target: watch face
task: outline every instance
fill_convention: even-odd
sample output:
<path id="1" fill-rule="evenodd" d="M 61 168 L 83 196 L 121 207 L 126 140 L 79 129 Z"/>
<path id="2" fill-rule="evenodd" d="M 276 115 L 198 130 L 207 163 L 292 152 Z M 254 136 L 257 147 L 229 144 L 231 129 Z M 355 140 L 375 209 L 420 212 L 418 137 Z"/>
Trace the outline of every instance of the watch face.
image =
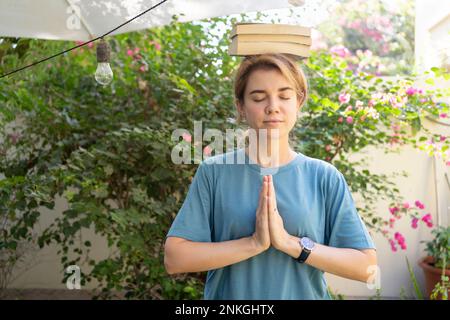
<path id="1" fill-rule="evenodd" d="M 304 237 L 301 239 L 301 243 L 303 247 L 307 250 L 311 251 L 314 247 L 314 242 L 310 239 L 306 237 Z"/>

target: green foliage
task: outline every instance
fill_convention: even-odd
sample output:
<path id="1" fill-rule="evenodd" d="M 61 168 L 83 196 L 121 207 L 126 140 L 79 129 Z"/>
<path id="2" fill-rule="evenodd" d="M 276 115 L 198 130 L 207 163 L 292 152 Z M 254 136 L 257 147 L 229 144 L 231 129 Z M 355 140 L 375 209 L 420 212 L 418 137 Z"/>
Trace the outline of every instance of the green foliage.
<path id="1" fill-rule="evenodd" d="M 431 231 L 433 236 L 432 240 L 428 241 L 424 241 L 426 246 L 426 251 L 429 256 L 433 257 L 434 263 L 435 268 L 443 268 L 450 269 L 450 259 L 449 255 L 450 249 L 450 227 L 439 226 Z"/>
<path id="2" fill-rule="evenodd" d="M 417 299 L 422 300 L 424 299 L 423 296 L 422 292 L 419 286 L 413 270 L 407 257 L 405 257 L 409 274 L 412 284 L 413 284 L 416 296 Z"/>
<path id="3" fill-rule="evenodd" d="M 345 300 L 345 295 L 341 294 L 342 293 L 335 292 L 331 289 L 328 285 L 327 290 L 332 300 Z"/>
<path id="4" fill-rule="evenodd" d="M 448 300 L 448 291 L 450 288 L 450 283 L 449 278 L 446 274 L 446 270 L 450 269 L 450 259 L 449 255 L 450 249 L 450 227 L 439 226 L 432 230 L 433 239 L 429 241 L 421 241 L 426 243 L 426 251 L 429 256 L 433 257 L 434 266 L 442 270 L 441 278 L 439 282 L 437 282 L 435 287 L 432 292 L 430 298 L 433 299 L 437 299 L 440 297 L 444 300 Z"/>
<path id="5" fill-rule="evenodd" d="M 1 229 L 0 251 L 13 253 L 18 243 L 34 241 L 33 230 L 39 220 L 41 208 L 54 209 L 56 198 L 61 197 L 67 201 L 67 209 L 39 234 L 37 242 L 41 247 L 57 244 L 61 258 L 61 269 L 73 264 L 86 265 L 91 269 L 82 268 L 82 284 L 95 280 L 100 282 L 97 298 L 110 298 L 123 292 L 128 299 L 196 299 L 201 297 L 205 273 L 167 276 L 163 261 L 163 246 L 168 229 L 183 201 L 196 168 L 192 165 L 176 165 L 171 160 L 171 150 L 177 142 L 171 140 L 174 129 L 185 128 L 192 132 L 194 120 L 203 120 L 203 129 L 214 128 L 222 131 L 235 125 L 225 120 L 235 115 L 232 82 L 238 59 L 227 54 L 227 36 L 231 28 L 230 19 L 217 18 L 209 21 L 209 30 L 199 24 L 174 22 L 168 26 L 110 38 L 114 79 L 109 87 L 101 87 L 92 79 L 96 68 L 94 49 L 86 47 L 1 81 L 0 86 L 0 172 L 0 217 L 9 223 Z M 395 83 L 361 73 L 354 73 L 346 69 L 346 61 L 322 51 L 313 55 L 303 66 L 310 83 L 310 98 L 292 134 L 293 148 L 310 156 L 332 162 L 345 176 L 352 190 L 364 196 L 363 207 L 357 208 L 368 225 L 373 231 L 382 231 L 387 224 L 374 210 L 374 204 L 384 197 L 398 203 L 401 195 L 387 176 L 369 172 L 365 160 L 350 161 L 348 155 L 370 146 L 389 150 L 393 140 L 391 129 L 392 122 L 402 124 L 401 136 L 395 136 L 398 142 L 419 147 L 421 142 L 433 136 L 422 127 L 420 119 L 427 115 L 435 117 L 448 111 L 447 105 L 433 101 L 432 92 L 417 98 L 413 96 L 401 107 L 394 108 L 388 103 L 376 100 L 373 107 L 380 117 L 370 117 L 368 107 L 348 111 L 347 104 L 339 103 L 338 95 L 343 91 L 351 94 L 351 104 L 361 101 L 366 107 L 375 92 L 405 98 L 404 90 L 413 80 Z M 4 39 L 0 47 L 0 73 L 60 51 L 72 45 L 66 42 L 13 39 Z M 91 257 L 92 243 L 82 237 L 82 232 L 89 229 L 105 238 L 110 250 L 108 257 L 98 260 Z M 212 31 L 227 26 L 226 35 L 216 35 Z M 192 150 L 202 150 L 210 141 L 204 141 L 202 145 L 193 145 Z M 416 136 L 407 136 L 407 129 L 415 126 Z M 425 108 L 419 99 L 427 99 L 429 107 Z M 352 116 L 353 123 L 338 121 Z"/>

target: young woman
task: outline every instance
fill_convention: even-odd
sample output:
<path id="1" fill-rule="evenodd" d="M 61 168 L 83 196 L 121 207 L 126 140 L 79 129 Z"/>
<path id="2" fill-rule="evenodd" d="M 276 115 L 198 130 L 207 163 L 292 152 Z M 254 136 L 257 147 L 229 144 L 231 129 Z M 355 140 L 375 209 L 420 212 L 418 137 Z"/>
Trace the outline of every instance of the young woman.
<path id="1" fill-rule="evenodd" d="M 342 174 L 331 164 L 294 151 L 289 144 L 289 133 L 295 125 L 298 113 L 307 98 L 307 84 L 304 74 L 298 64 L 287 55 L 279 54 L 266 54 L 247 57 L 241 63 L 235 79 L 235 97 L 239 118 L 245 119 L 251 130 L 265 133 L 267 143 L 256 148 L 245 147 L 225 154 L 211 157 L 201 163 L 197 170 L 185 200 L 168 233 L 165 245 L 165 266 L 168 274 L 208 271 L 204 294 L 204 299 L 329 299 L 324 272 L 364 282 L 369 280 L 377 263 L 375 246 L 355 207 L 349 188 Z M 246 163 L 241 164 L 236 160 L 244 158 Z"/>

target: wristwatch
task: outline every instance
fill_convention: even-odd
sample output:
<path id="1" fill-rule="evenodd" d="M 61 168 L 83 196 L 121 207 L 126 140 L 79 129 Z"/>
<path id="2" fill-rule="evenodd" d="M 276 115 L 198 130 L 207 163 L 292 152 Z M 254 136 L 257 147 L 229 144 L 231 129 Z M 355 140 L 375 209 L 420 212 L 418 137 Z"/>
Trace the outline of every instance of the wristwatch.
<path id="1" fill-rule="evenodd" d="M 307 237 L 302 237 L 299 242 L 301 242 L 300 243 L 302 250 L 298 258 L 295 259 L 300 263 L 304 263 L 307 259 L 312 250 L 314 249 L 315 245 L 314 241 Z"/>

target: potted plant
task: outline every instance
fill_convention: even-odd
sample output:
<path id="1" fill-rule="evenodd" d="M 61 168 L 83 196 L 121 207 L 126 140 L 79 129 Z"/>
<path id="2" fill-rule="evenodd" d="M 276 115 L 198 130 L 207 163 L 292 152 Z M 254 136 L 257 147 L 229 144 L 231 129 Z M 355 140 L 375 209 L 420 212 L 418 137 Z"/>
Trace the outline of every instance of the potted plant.
<path id="1" fill-rule="evenodd" d="M 419 261 L 419 264 L 423 270 L 425 278 L 426 292 L 427 296 L 433 299 L 443 299 L 447 300 L 450 292 L 450 285 L 449 281 L 450 273 L 450 260 L 449 256 L 450 240 L 450 227 L 445 227 L 441 226 L 436 228 L 432 231 L 433 239 L 429 241 L 421 241 L 426 243 L 426 248 L 427 256 L 423 258 Z"/>

